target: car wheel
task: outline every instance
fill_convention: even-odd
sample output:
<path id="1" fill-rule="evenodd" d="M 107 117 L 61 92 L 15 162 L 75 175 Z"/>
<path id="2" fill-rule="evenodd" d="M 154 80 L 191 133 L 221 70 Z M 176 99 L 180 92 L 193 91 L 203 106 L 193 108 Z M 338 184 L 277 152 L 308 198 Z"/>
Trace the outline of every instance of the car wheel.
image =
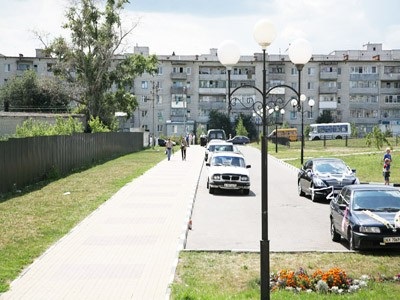
<path id="1" fill-rule="evenodd" d="M 209 187 L 209 194 L 214 194 L 215 193 L 215 189 L 211 187 Z"/>
<path id="2" fill-rule="evenodd" d="M 249 195 L 250 189 L 243 189 L 243 195 Z"/>
<path id="3" fill-rule="evenodd" d="M 298 183 L 298 195 L 301 196 L 305 196 L 304 190 L 303 192 L 301 185 L 299 180 Z"/>
<path id="4" fill-rule="evenodd" d="M 341 238 L 341 235 L 337 233 L 337 232 L 334 225 L 332 218 L 331 220 L 331 238 L 333 242 L 340 242 Z"/>
<path id="5" fill-rule="evenodd" d="M 356 250 L 354 238 L 354 234 L 352 230 L 350 228 L 348 231 L 349 248 L 349 250 Z"/>

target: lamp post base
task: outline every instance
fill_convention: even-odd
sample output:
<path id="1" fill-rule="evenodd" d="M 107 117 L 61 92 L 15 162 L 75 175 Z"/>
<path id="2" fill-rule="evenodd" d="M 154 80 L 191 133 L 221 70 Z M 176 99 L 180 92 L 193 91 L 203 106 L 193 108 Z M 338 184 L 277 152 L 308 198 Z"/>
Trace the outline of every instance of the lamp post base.
<path id="1" fill-rule="evenodd" d="M 268 240 L 261 240 L 260 243 L 260 255 L 261 277 L 260 281 L 261 289 L 261 299 L 264 300 L 269 300 L 270 298 L 270 259 L 269 255 L 270 247 L 270 241 Z"/>

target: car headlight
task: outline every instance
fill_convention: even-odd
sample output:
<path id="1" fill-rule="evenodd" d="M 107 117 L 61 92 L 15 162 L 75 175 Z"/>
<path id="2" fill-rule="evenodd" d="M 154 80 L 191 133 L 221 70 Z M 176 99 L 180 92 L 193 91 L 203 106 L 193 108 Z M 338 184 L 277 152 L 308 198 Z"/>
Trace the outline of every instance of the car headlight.
<path id="1" fill-rule="evenodd" d="M 249 176 L 245 175 L 242 175 L 240 178 L 241 181 L 249 181 Z"/>
<path id="2" fill-rule="evenodd" d="M 327 186 L 323 180 L 318 177 L 314 177 L 313 179 L 315 186 L 322 187 L 323 187 Z"/>
<path id="3" fill-rule="evenodd" d="M 214 174 L 212 177 L 213 180 L 220 180 L 221 179 L 221 175 L 219 174 Z"/>
<path id="4" fill-rule="evenodd" d="M 367 226 L 360 226 L 360 232 L 365 233 L 379 233 L 381 232 L 379 227 Z"/>

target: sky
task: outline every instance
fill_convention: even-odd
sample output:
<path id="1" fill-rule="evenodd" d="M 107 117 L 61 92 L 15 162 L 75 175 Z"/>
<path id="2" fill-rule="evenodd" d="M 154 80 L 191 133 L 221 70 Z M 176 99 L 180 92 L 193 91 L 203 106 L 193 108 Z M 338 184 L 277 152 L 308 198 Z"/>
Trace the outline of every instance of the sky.
<path id="1" fill-rule="evenodd" d="M 314 54 L 328 54 L 336 50 L 363 50 L 366 43 L 383 43 L 383 50 L 400 49 L 400 20 L 398 16 L 400 9 L 400 1 L 396 0 L 221 0 L 131 0 L 122 12 L 123 27 L 127 29 L 137 25 L 126 40 L 126 44 L 121 49 L 122 53 L 132 52 L 135 45 L 148 46 L 151 54 L 164 55 L 176 54 L 183 55 L 208 54 L 212 48 L 217 48 L 225 40 L 234 40 L 238 45 L 243 56 L 261 52 L 261 48 L 253 39 L 253 28 L 260 19 L 269 19 L 274 25 L 278 36 L 267 49 L 268 54 L 286 54 L 290 43 L 297 38 L 306 38 L 310 43 Z M 62 29 L 62 24 L 66 22 L 65 13 L 70 4 L 70 0 L 0 0 L 0 53 L 7 56 L 34 56 L 36 48 L 43 48 L 43 44 L 33 32 L 39 33 L 45 43 L 61 35 L 68 38 L 68 32 Z"/>

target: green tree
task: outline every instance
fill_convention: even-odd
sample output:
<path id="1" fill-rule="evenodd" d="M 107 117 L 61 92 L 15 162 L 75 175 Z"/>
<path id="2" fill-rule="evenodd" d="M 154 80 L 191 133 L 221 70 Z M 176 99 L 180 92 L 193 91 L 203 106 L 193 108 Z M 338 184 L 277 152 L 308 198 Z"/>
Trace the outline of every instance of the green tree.
<path id="1" fill-rule="evenodd" d="M 252 116 L 244 114 L 240 114 L 236 119 L 235 121 L 236 135 L 243 135 L 248 137 L 252 140 L 256 140 L 258 138 L 257 135 L 257 128 L 253 118 L 252 117 Z M 239 133 L 237 129 L 239 121 L 241 121 L 243 125 L 244 130 L 246 130 L 246 133 L 244 134 Z"/>
<path id="2" fill-rule="evenodd" d="M 359 131 L 355 124 L 356 123 L 352 123 L 350 124 L 351 128 L 351 137 L 353 137 L 357 138 L 359 134 Z"/>
<path id="3" fill-rule="evenodd" d="M 99 117 L 101 122 L 110 128 L 116 111 L 122 111 L 127 113 L 129 117 L 138 105 L 135 97 L 130 92 L 133 86 L 133 78 L 146 72 L 153 75 L 157 70 L 157 59 L 155 55 L 144 57 L 140 55 L 128 55 L 121 59 L 116 59 L 117 51 L 128 34 L 133 30 L 135 26 L 124 32 L 121 23 L 121 12 L 128 0 L 105 0 L 104 7 L 100 7 L 101 2 L 93 0 L 79 0 L 75 5 L 68 8 L 66 15 L 67 21 L 63 27 L 69 31 L 71 36 L 71 46 L 62 37 L 55 39 L 51 45 L 45 50 L 57 58 L 57 63 L 54 67 L 54 73 L 74 83 L 79 94 L 75 100 L 80 106 L 81 112 L 85 113 L 88 121 L 92 117 Z"/>
<path id="4" fill-rule="evenodd" d="M 211 110 L 209 114 L 208 129 L 223 129 L 225 132 L 227 136 L 235 134 L 233 132 L 231 123 L 229 118 L 228 115 L 217 111 L 218 110 Z"/>
<path id="5" fill-rule="evenodd" d="M 6 103 L 8 108 L 14 111 L 66 111 L 71 100 L 69 92 L 61 81 L 56 78 L 50 77 L 38 77 L 34 71 L 28 70 L 23 73 L 22 76 L 16 76 L 9 80 L 0 90 L 0 98 L 3 103 Z"/>
<path id="6" fill-rule="evenodd" d="M 383 146 L 385 142 L 388 146 L 391 146 L 390 143 L 385 135 L 378 126 L 374 126 L 373 130 L 369 133 L 366 136 L 366 144 L 369 148 L 373 143 L 379 151 Z"/>
<path id="7" fill-rule="evenodd" d="M 95 119 L 92 115 L 91 118 L 88 123 L 89 123 L 90 128 L 92 129 L 92 133 L 99 132 L 110 132 L 110 128 L 109 130 L 100 120 L 99 117 L 95 117 Z"/>
<path id="8" fill-rule="evenodd" d="M 324 110 L 320 116 L 316 119 L 316 123 L 332 123 L 334 121 L 330 111 L 328 110 Z"/>
<path id="9" fill-rule="evenodd" d="M 37 120 L 31 118 L 23 122 L 22 125 L 17 125 L 16 130 L 16 137 L 20 138 L 27 137 L 41 136 L 58 135 L 70 135 L 76 133 L 83 133 L 83 124 L 79 120 L 72 117 L 67 118 L 57 117 L 54 125 L 48 122 Z"/>
<path id="10" fill-rule="evenodd" d="M 243 123 L 243 120 L 240 115 L 238 118 L 238 120 L 235 128 L 236 134 L 236 135 L 247 136 L 248 136 L 248 130 L 247 132 L 246 128 Z"/>

